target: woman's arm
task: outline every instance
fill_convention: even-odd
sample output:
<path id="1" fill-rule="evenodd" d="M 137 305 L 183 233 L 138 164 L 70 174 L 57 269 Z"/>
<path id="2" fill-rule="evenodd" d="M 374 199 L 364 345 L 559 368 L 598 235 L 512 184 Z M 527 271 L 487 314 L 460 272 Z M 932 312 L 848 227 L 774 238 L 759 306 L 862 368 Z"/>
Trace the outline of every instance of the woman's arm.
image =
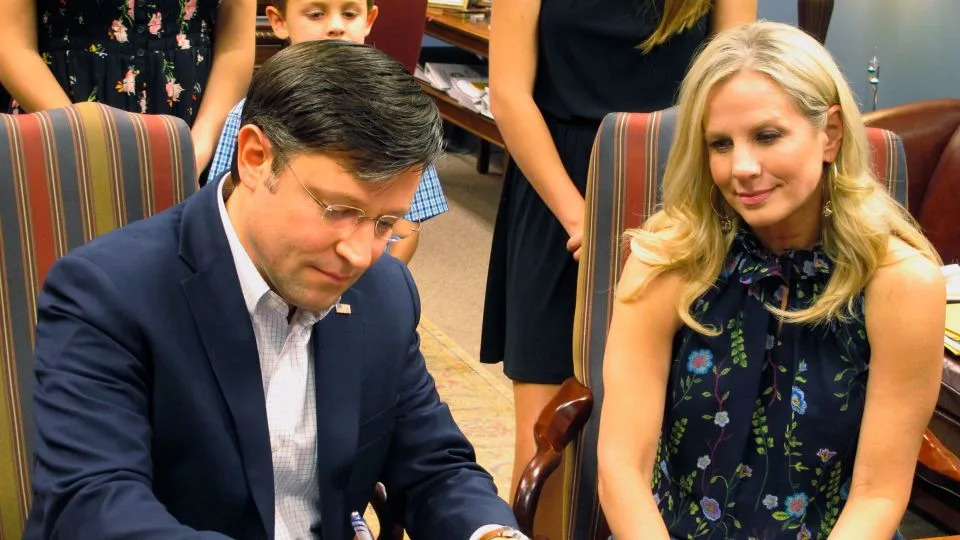
<path id="1" fill-rule="evenodd" d="M 579 247 L 584 217 L 584 200 L 563 166 L 541 112 L 533 100 L 533 89 L 537 66 L 537 34 L 540 0 L 511 0 L 495 3 L 492 12 L 490 43 L 490 75 L 491 109 L 511 155 L 547 206 L 560 222 L 572 240 L 567 247 L 574 254 Z"/>
<path id="2" fill-rule="evenodd" d="M 867 287 L 865 305 L 866 326 L 871 355 L 865 406 L 849 498 L 830 536 L 831 540 L 893 537 L 907 505 L 922 436 L 931 416 L 937 399 L 942 370 L 943 332 L 945 313 L 945 284 L 937 266 L 898 241 L 901 260 L 879 269 Z M 904 251 L 913 252 L 903 258 Z"/>
<path id="3" fill-rule="evenodd" d="M 0 36 L 3 36 L 3 45 L 0 49 L 0 82 L 23 109 L 32 112 L 41 110 L 68 106 L 71 102 L 68 96 L 38 53 L 36 1 L 32 0 L 0 0 Z"/>
<path id="4" fill-rule="evenodd" d="M 228 111 L 244 96 L 252 76 L 255 46 L 256 0 L 223 0 L 219 8 L 216 22 L 213 58 L 207 86 L 202 95 L 200 107 L 191 130 L 196 153 L 198 171 L 202 171 L 209 162 Z"/>
<path id="5" fill-rule="evenodd" d="M 604 397 L 600 419 L 598 448 L 599 498 L 606 518 L 617 540 L 668 540 L 668 533 L 652 494 L 651 481 L 658 439 L 660 435 L 672 350 L 672 340 L 681 323 L 676 309 L 682 282 L 675 274 L 662 274 L 654 278 L 639 297 L 631 301 L 624 301 L 619 298 L 633 289 L 639 278 L 649 272 L 648 266 L 631 256 L 626 264 L 619 286 L 606 346 L 603 369 Z"/>
<path id="6" fill-rule="evenodd" d="M 711 19 L 710 23 L 711 33 L 715 34 L 729 28 L 734 28 L 755 21 L 757 16 L 757 0 L 715 0 L 713 8 L 711 12 Z"/>

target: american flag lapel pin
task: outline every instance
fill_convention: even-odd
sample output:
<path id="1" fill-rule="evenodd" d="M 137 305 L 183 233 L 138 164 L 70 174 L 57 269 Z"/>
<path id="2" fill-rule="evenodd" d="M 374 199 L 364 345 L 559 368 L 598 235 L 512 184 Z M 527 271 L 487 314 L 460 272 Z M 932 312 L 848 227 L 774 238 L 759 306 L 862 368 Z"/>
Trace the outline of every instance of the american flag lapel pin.
<path id="1" fill-rule="evenodd" d="M 347 315 L 351 314 L 351 308 L 350 304 L 342 303 L 337 303 L 335 306 L 336 313 L 341 314 Z"/>

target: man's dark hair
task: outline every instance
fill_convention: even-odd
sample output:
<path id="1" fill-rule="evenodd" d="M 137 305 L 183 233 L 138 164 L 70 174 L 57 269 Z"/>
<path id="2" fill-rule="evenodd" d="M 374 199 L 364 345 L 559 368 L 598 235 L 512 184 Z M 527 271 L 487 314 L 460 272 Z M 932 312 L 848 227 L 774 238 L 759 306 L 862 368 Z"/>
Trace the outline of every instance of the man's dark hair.
<path id="1" fill-rule="evenodd" d="M 336 157 L 347 171 L 364 180 L 375 181 L 387 180 L 407 170 L 432 164 L 442 153 L 442 127 L 438 111 L 431 98 L 422 92 L 419 85 L 401 64 L 377 49 L 360 44 L 337 40 L 305 42 L 287 47 L 266 61 L 253 77 L 241 117 L 241 125 L 252 124 L 258 126 L 270 141 L 274 153 L 273 172 L 279 174 L 287 159 L 294 155 L 316 153 Z M 236 164 L 238 156 L 236 151 L 233 166 L 234 183 L 239 181 Z"/>

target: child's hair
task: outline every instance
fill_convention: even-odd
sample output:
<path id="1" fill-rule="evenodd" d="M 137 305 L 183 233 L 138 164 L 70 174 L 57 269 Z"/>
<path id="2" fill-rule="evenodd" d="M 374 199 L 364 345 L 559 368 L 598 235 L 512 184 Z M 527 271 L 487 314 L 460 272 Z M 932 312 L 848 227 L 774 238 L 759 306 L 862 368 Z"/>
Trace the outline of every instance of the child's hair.
<path id="1" fill-rule="evenodd" d="M 270 2 L 281 14 L 286 15 L 285 11 L 286 5 L 286 0 L 270 0 Z M 374 5 L 374 0 L 366 0 L 367 10 L 370 11 Z"/>

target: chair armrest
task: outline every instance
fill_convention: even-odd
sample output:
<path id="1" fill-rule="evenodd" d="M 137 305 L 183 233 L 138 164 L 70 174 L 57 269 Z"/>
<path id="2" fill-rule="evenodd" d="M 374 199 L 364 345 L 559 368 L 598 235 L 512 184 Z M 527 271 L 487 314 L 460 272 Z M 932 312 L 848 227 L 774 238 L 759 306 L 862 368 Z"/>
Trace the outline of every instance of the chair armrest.
<path id="1" fill-rule="evenodd" d="M 390 512 L 387 505 L 388 496 L 385 487 L 381 482 L 377 482 L 371 504 L 377 517 L 380 528 L 380 530 L 377 540 L 403 540 L 404 536 L 404 530 L 396 521 Z"/>
<path id="2" fill-rule="evenodd" d="M 918 463 L 910 499 L 910 506 L 926 518 L 938 525 L 941 529 L 955 533 L 960 531 L 960 459 L 941 443 L 929 429 L 924 434 L 918 459 Z"/>
<path id="3" fill-rule="evenodd" d="M 960 459 L 955 455 L 928 429 L 924 433 L 919 455 L 918 462 L 933 471 L 960 484 Z"/>
<path id="4" fill-rule="evenodd" d="M 522 532 L 528 536 L 533 537 L 533 526 L 537 503 L 546 480 L 561 462 L 563 450 L 580 432 L 592 412 L 593 398 L 590 389 L 578 382 L 574 377 L 570 377 L 562 385 L 555 396 L 542 411 L 534 426 L 534 434 L 537 450 L 535 455 L 527 465 L 520 478 L 513 504 L 513 510 Z"/>

